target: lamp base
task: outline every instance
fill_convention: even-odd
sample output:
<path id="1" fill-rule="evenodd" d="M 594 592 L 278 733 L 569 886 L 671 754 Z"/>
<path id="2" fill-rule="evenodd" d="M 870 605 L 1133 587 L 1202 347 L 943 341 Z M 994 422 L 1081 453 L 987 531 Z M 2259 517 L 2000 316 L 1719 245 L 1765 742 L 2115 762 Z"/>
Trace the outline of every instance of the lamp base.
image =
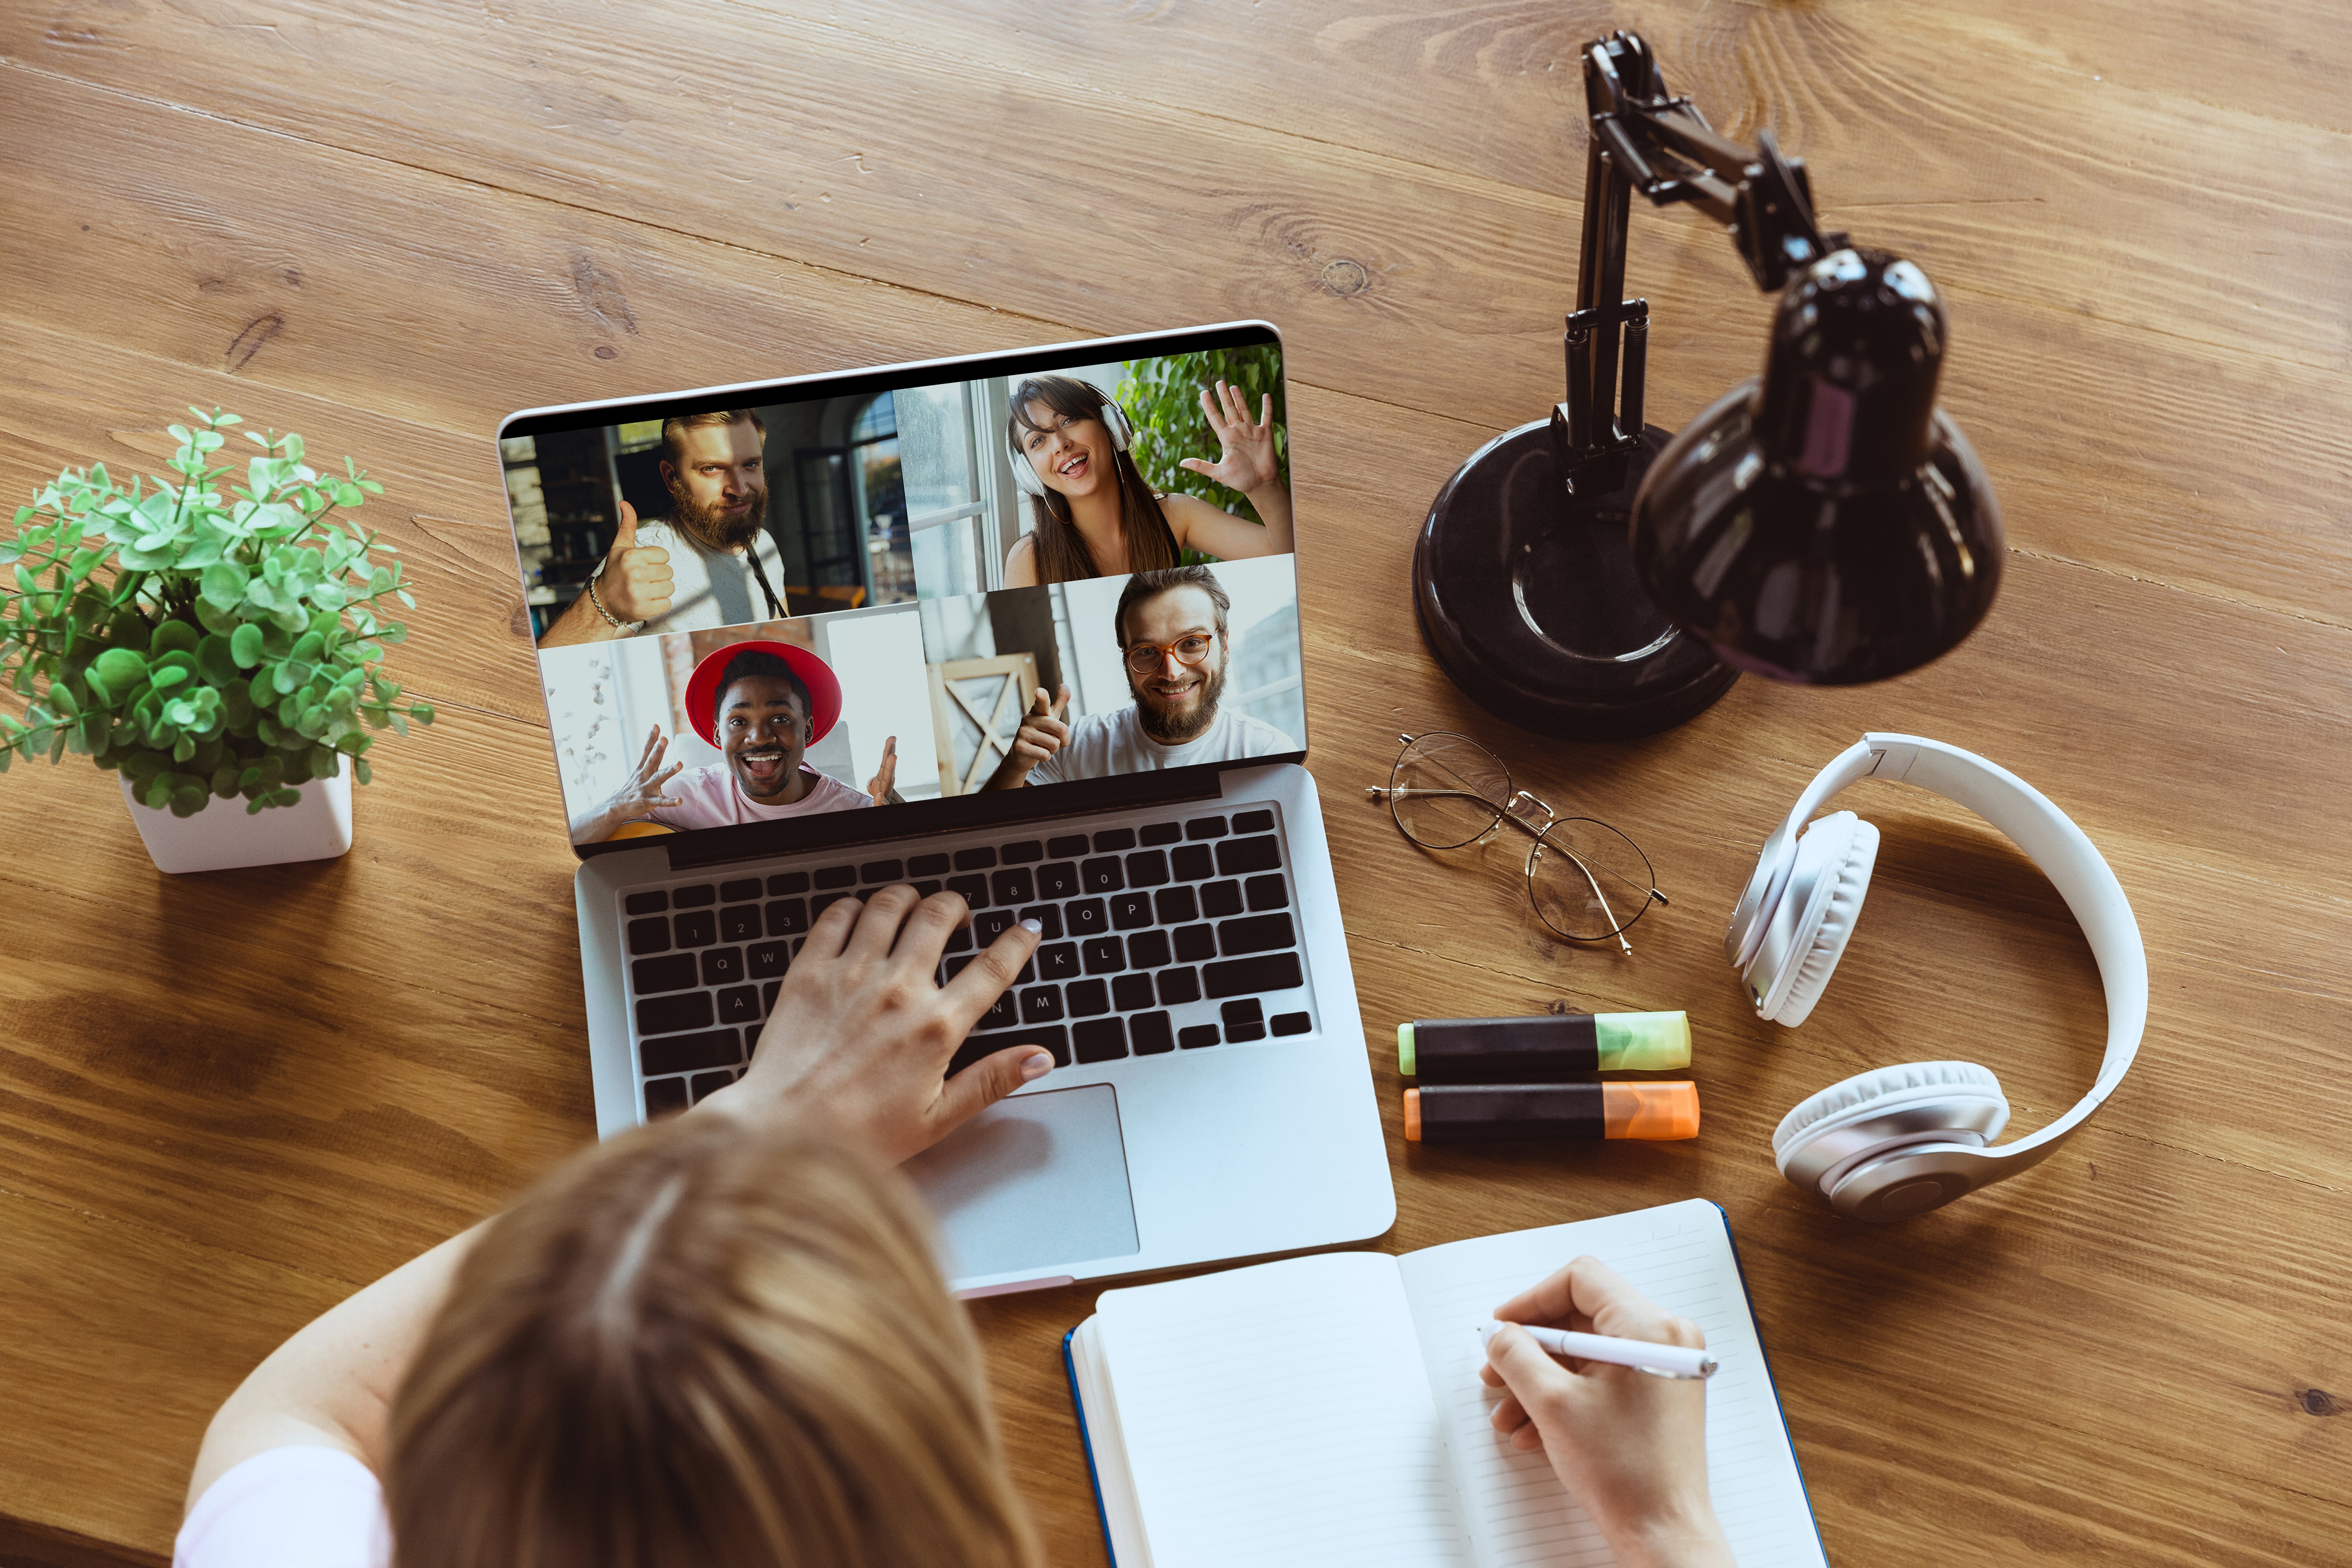
<path id="1" fill-rule="evenodd" d="M 1627 739 L 1657 732 L 1703 712 L 1736 681 L 1738 673 L 1671 623 L 1639 584 L 1628 544 L 1633 497 L 1669 433 L 1647 426 L 1638 448 L 1625 455 L 1623 484 L 1605 494 L 1570 495 L 1561 479 L 1549 422 L 1536 421 L 1505 433 L 1472 455 L 1440 489 L 1418 539 L 1412 562 L 1416 616 L 1425 642 L 1445 674 L 1481 707 L 1524 729 L 1574 741 Z"/>

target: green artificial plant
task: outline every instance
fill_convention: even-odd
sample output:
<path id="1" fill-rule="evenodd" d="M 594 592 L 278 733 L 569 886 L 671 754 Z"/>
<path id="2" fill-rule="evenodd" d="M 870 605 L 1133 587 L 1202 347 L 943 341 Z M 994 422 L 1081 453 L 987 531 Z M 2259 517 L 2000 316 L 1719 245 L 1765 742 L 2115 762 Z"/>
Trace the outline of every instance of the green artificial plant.
<path id="1" fill-rule="evenodd" d="M 0 582 L 0 675 L 27 703 L 22 720 L 0 712 L 0 773 L 18 755 L 83 753 L 126 776 L 138 801 L 184 818 L 217 799 L 245 798 L 247 813 L 297 803 L 302 782 L 334 776 L 347 756 L 358 783 L 369 782 L 369 730 L 432 721 L 430 705 L 406 701 L 380 667 L 384 646 L 404 640 L 404 626 L 381 617 L 375 605 L 388 595 L 414 608 L 399 564 L 373 559 L 397 550 L 341 516 L 383 489 L 345 458 L 345 476 L 320 475 L 306 465 L 299 435 L 241 433 L 261 448 L 233 486 L 234 469 L 209 465 L 238 416 L 192 408 L 199 426 L 173 426 L 176 482 L 133 477 L 127 489 L 100 465 L 64 471 L 16 513 L 16 538 L 0 542 L 0 567 L 13 566 L 13 588 Z"/>
<path id="2" fill-rule="evenodd" d="M 1156 489 L 1193 495 L 1254 521 L 1264 522 L 1244 496 L 1178 464 L 1184 458 L 1216 458 L 1220 447 L 1201 405 L 1201 393 L 1221 379 L 1240 389 L 1254 419 L 1262 411 L 1264 395 L 1272 394 L 1276 458 L 1284 485 L 1289 482 L 1286 405 L 1277 346 L 1266 344 L 1129 362 L 1115 396 L 1134 430 L 1129 450 L 1142 475 Z"/>

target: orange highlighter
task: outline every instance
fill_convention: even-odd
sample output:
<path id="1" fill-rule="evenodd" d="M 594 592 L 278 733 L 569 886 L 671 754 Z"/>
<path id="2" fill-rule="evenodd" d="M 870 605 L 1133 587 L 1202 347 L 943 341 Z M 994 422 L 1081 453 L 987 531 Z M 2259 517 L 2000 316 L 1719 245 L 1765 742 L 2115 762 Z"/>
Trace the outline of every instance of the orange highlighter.
<path id="1" fill-rule="evenodd" d="M 1657 1141 L 1692 1139 L 1699 1133 L 1700 1115 L 1696 1084 L 1687 1080 L 1497 1085 L 1427 1085 L 1403 1090 L 1404 1136 L 1408 1142 L 1437 1142 L 1625 1139 Z"/>

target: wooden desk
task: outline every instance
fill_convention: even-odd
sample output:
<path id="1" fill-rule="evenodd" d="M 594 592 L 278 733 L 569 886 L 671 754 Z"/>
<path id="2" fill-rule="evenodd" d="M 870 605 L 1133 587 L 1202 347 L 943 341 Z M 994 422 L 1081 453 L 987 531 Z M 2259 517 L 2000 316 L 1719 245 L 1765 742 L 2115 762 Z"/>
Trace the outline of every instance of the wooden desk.
<path id="1" fill-rule="evenodd" d="M 1696 1143 L 1513 1156 L 1395 1148 L 1399 1247 L 1700 1194 L 1729 1210 L 1829 1550 L 1838 1562 L 2254 1563 L 2352 1562 L 2352 1125 L 2344 1093 L 2352 870 L 2341 843 L 2352 711 L 2347 30 L 2337 5 L 1841 4 L 1470 5 L 1365 15 L 1338 5 L 817 6 L 780 0 L 589 7 L 529 0 L 59 0 L 0 15 L 0 124 L 11 153 L 0 230 L 0 492 L 19 499 L 67 461 L 159 466 L 182 405 L 218 403 L 374 468 L 422 601 L 398 667 L 443 721 L 383 752 L 344 860 L 173 881 L 152 871 L 108 781 L 79 764 L 0 781 L 13 837 L 0 902 L 0 1562 L 159 1558 L 204 1421 L 245 1370 L 306 1318 L 503 1200 L 591 1131 L 567 855 L 489 435 L 513 407 L 1259 314 L 1289 333 L 1312 734 L 1374 1065 L 1392 1105 L 1391 1026 L 1416 1014 L 1687 1006 L 1708 1120 Z M 1465 704 L 1432 668 L 1410 618 L 1408 542 L 1438 483 L 1468 450 L 1557 398 L 1582 167 L 1577 47 L 1636 23 L 1719 127 L 1774 130 L 1811 163 L 1825 221 L 1923 262 L 1951 301 L 1948 403 L 1996 477 L 2011 544 L 2002 600 L 1979 636 L 1934 668 L 1875 689 L 1824 692 L 1745 682 L 1698 721 L 1642 744 L 1577 747 L 1534 739 Z M 2092 1076 L 2102 1017 L 2087 950 L 2046 885 L 1990 832 L 1907 790 L 1853 797 L 1887 833 L 1874 897 L 1827 1005 L 1794 1034 L 1747 1016 L 1717 941 L 1758 842 L 1813 770 L 1867 727 L 1927 731 L 2013 765 L 2072 813 L 2109 854 L 2145 928 L 2156 996 L 2139 1068 L 2088 1131 L 2033 1174 L 1893 1230 L 1840 1223 L 1774 1175 L 1767 1140 L 1788 1105 L 1865 1065 L 1962 1056 L 1997 1068 L 2028 1127 L 2071 1103 Z M 1398 730 L 1444 725 L 1485 736 L 1540 792 L 1619 822 L 1650 851 L 1675 906 L 1643 921 L 1632 961 L 1540 939 L 1504 876 L 1417 858 L 1358 788 L 1383 776 Z M 1721 236 L 1692 215 L 1639 215 L 1631 287 L 1654 300 L 1651 416 L 1672 427 L 1759 363 L 1767 310 Z M 979 1309 L 1012 1458 L 1057 1564 L 1101 1559 L 1055 1348 L 1094 1292 L 1069 1289 Z"/>

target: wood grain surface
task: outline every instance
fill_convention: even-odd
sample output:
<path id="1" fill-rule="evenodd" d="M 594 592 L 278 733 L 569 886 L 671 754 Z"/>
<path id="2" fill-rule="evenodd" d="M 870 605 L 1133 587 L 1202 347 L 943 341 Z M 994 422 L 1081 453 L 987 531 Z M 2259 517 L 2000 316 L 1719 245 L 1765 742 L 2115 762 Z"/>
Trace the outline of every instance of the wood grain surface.
<path id="1" fill-rule="evenodd" d="M 1162 0 L 1122 6 L 461 0 L 47 0 L 0 9 L 0 494 L 20 499 L 65 463 L 159 468 L 183 405 L 218 403 L 373 468 L 421 601 L 398 669 L 443 721 L 382 750 L 343 860 L 173 880 L 152 871 L 109 781 L 79 763 L 0 780 L 15 842 L 0 889 L 0 1564 L 161 1561 L 205 1420 L 257 1359 L 319 1310 L 499 1205 L 593 1131 L 568 853 L 490 435 L 518 407 L 1255 315 L 1286 332 L 1310 733 L 1400 1199 L 1391 1250 L 1698 1195 L 1728 1210 L 1830 1555 L 1839 1563 L 2352 1563 L 2352 1114 L 2345 1094 L 2352 867 L 2343 847 L 2352 723 L 2352 22 L 2325 0 L 2155 4 L 1475 0 L 1428 7 Z M 1825 222 L 1919 261 L 1947 293 L 1954 329 L 1945 395 L 1998 484 L 2011 546 L 2003 596 L 1980 633 L 1935 667 L 1874 689 L 1823 693 L 1747 681 L 1685 727 L 1622 746 L 1545 742 L 1468 705 L 1425 657 L 1410 614 L 1409 546 L 1431 495 L 1466 452 L 1554 400 L 1580 212 L 1581 42 L 1637 26 L 1718 128 L 1773 131 L 1809 163 Z M 2095 1069 L 2104 1017 L 2087 948 L 2048 885 L 1992 831 L 1915 791 L 1867 784 L 1847 799 L 1886 832 L 1870 910 L 1828 1000 L 1801 1032 L 1757 1023 L 1720 960 L 1718 935 L 1759 841 L 1811 773 L 1867 727 L 1929 732 L 2011 765 L 2075 816 L 2114 863 L 2147 935 L 2154 1000 L 2139 1067 L 2088 1130 L 2033 1173 L 1896 1228 L 1841 1223 L 1773 1173 L 1769 1133 L 1795 1100 L 1868 1065 L 1961 1057 L 1999 1071 L 2023 1129 L 2071 1105 Z M 1396 1124 L 1392 1026 L 1415 1016 L 1535 1009 L 1689 1008 L 1706 1129 L 1695 1143 L 1528 1154 L 1405 1147 Z M 1543 937 L 1502 864 L 1419 855 L 1365 797 L 1405 731 L 1444 725 L 1484 737 L 1533 789 L 1631 832 L 1675 902 L 1641 922 L 1631 960 Z M 1635 216 L 1630 287 L 1652 300 L 1651 417 L 1673 426 L 1759 363 L 1767 311 L 1722 236 L 1688 213 Z M 1056 1348 L 1096 1292 L 1074 1288 L 976 1306 L 1013 1466 L 1056 1564 L 1103 1560 Z"/>

